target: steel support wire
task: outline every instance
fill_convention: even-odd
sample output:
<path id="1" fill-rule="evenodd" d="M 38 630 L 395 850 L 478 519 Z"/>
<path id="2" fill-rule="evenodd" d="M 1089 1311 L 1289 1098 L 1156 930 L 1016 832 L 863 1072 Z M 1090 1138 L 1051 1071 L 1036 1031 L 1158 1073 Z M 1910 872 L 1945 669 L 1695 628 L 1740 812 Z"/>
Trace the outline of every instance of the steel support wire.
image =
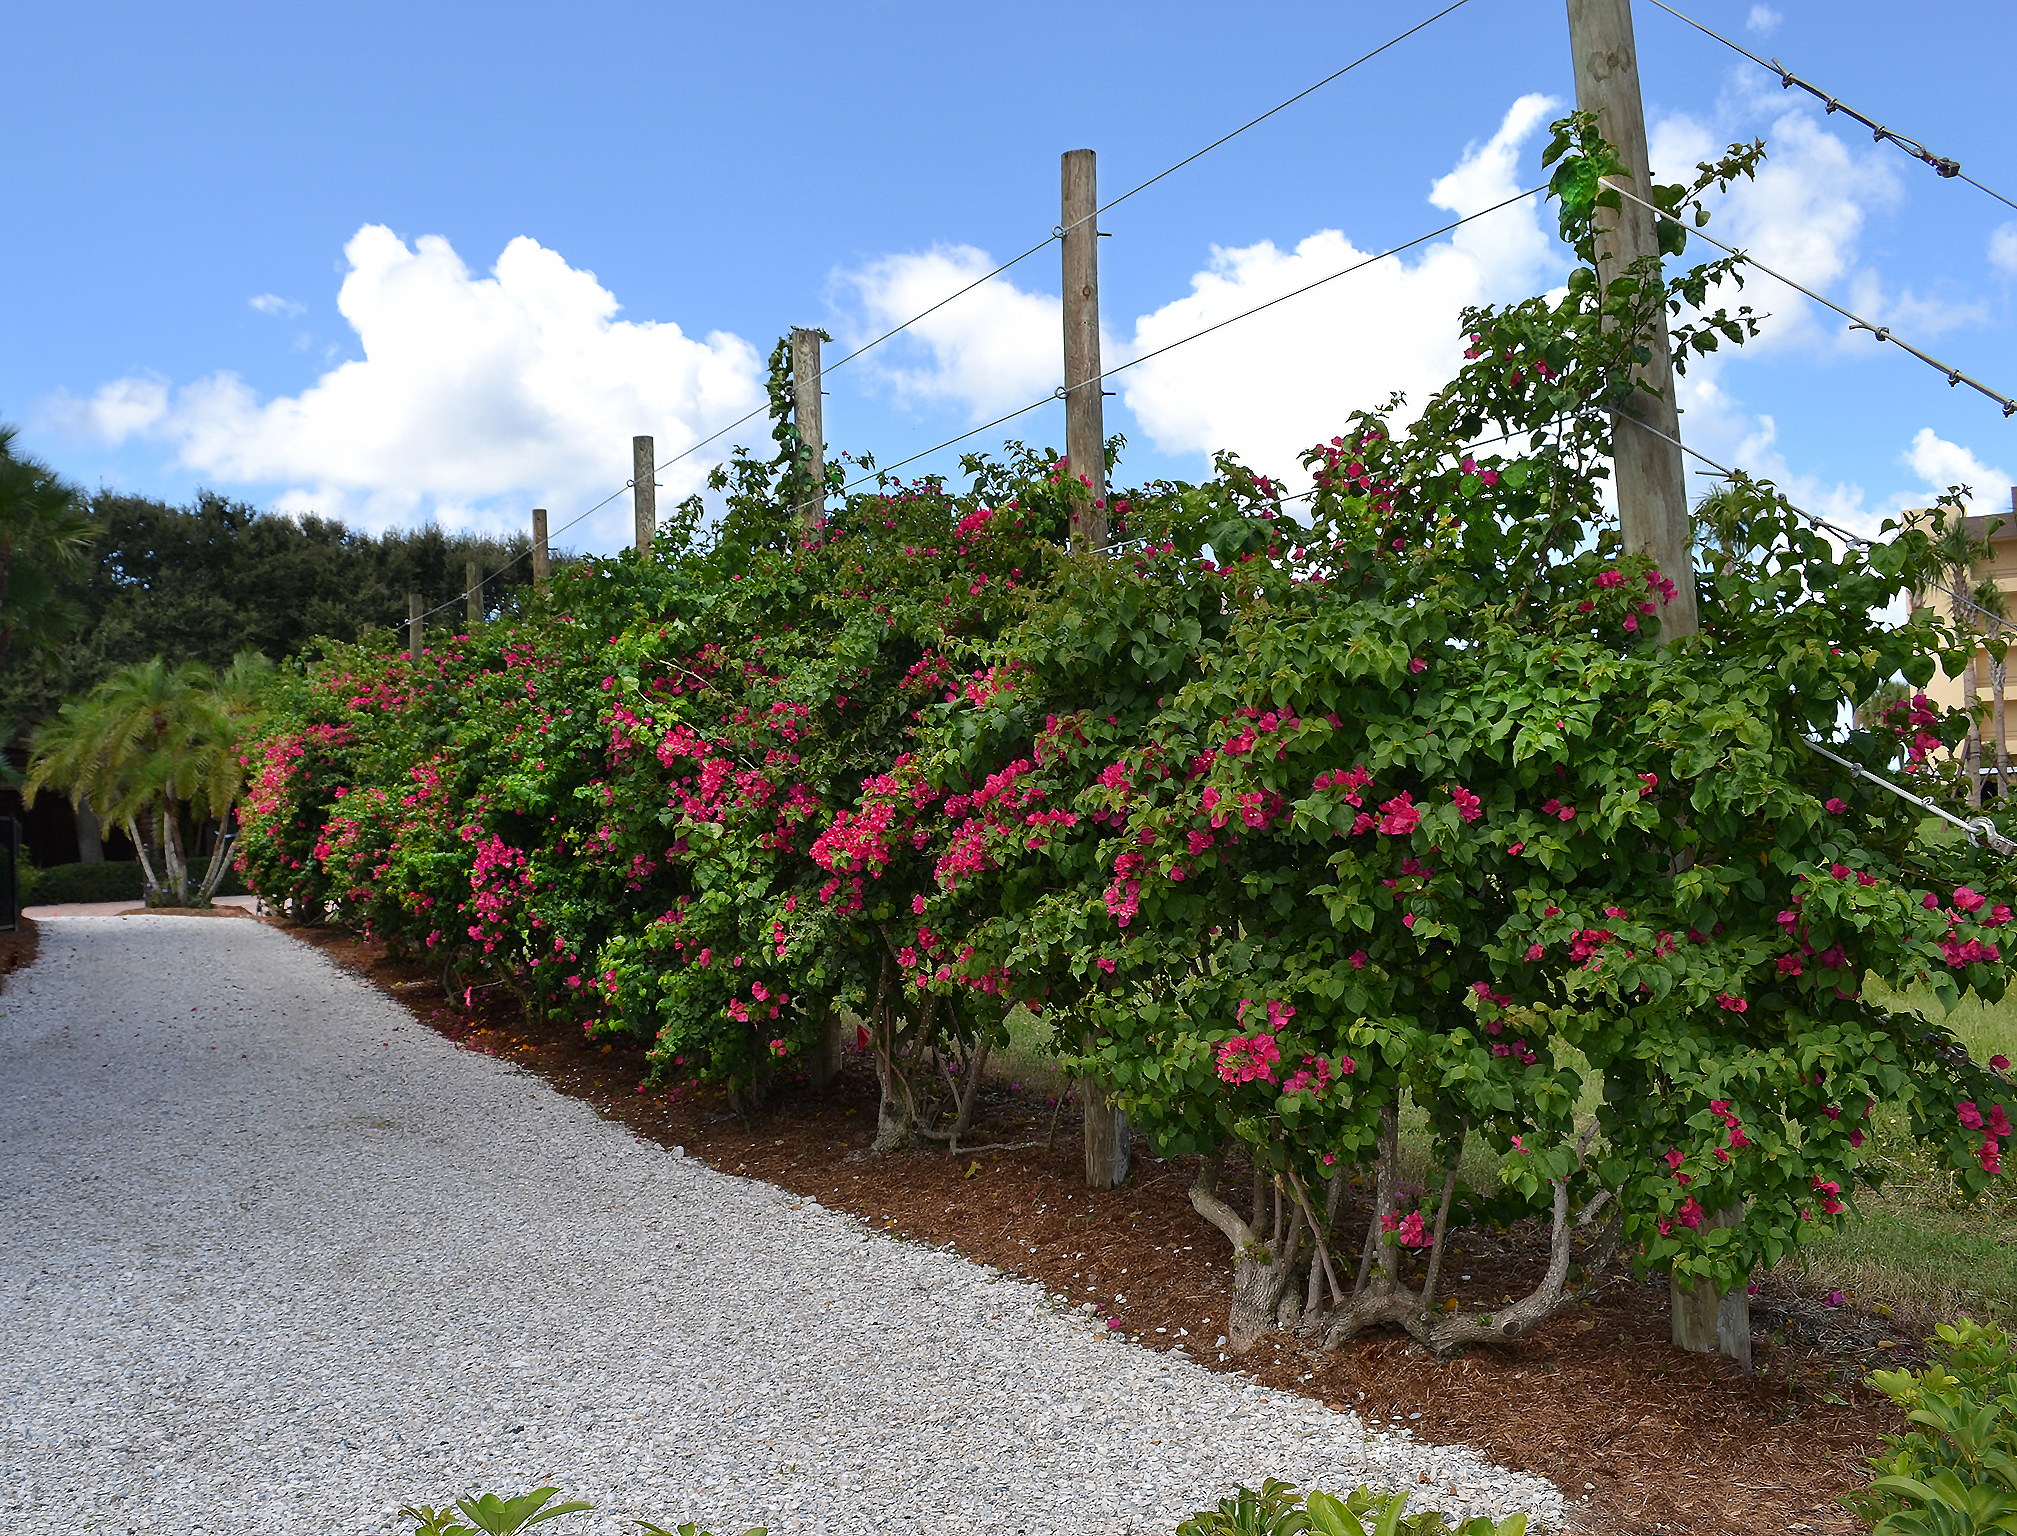
<path id="1" fill-rule="evenodd" d="M 2002 405 L 2005 418 L 2017 413 L 2017 401 L 1902 340 L 1887 327 L 1874 324 L 1743 252 L 1697 230 L 1690 230 L 1690 235 L 1722 250 L 1850 320 L 1852 328 L 1868 331 L 1881 341 L 1892 343 L 1945 375 L 1951 386 L 1964 384 Z M 1673 219 L 1674 215 L 1605 177 L 1602 185 L 1652 212 L 1660 219 Z"/>
<path id="2" fill-rule="evenodd" d="M 853 491 L 901 468 L 1047 404 L 1065 399 L 1072 390 L 1100 382 L 1340 278 L 1347 276 L 1407 251 L 1483 217 L 1502 210 L 1546 189 L 1544 185 L 1526 190 L 1397 245 L 1191 333 L 1071 386 L 1058 386 L 1051 393 L 990 421 L 846 484 L 840 494 Z"/>
<path id="3" fill-rule="evenodd" d="M 1768 61 L 1661 0 L 1650 0 L 1653 4 L 1779 77 L 1783 89 L 1797 87 L 1823 102 L 1830 114 L 1840 113 L 1871 129 L 1876 142 L 1892 142 L 1933 169 L 1943 178 L 1963 180 L 2008 206 L 2017 208 L 2016 202 L 1963 172 L 1959 160 L 1934 154 L 1921 142 L 1893 130 L 1852 108 L 1824 89 L 1791 72 L 1776 59 Z"/>
<path id="4" fill-rule="evenodd" d="M 1908 791 L 1870 770 L 1845 758 L 1811 738 L 1799 737 L 1801 741 L 1813 751 L 1846 769 L 1853 779 L 1869 781 L 1912 805 L 1949 823 L 1962 831 L 1972 845 L 1984 842 L 1995 852 L 2006 857 L 2017 855 L 2017 843 L 2002 834 L 1987 816 L 1970 821 L 1955 815 L 1933 802 Z"/>

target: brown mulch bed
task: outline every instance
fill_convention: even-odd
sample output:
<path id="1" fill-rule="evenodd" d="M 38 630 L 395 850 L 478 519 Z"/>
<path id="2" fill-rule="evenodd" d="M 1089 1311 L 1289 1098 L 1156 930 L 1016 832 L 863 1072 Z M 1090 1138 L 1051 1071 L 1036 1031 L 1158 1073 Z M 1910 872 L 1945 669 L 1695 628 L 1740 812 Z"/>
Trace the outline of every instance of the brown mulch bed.
<path id="1" fill-rule="evenodd" d="M 1438 1443 L 1466 1443 L 1505 1466 L 1550 1477 L 1571 1497 L 1574 1523 L 1588 1533 L 1851 1533 L 1859 1525 L 1835 1499 L 1867 1479 L 1861 1463 L 1899 1423 L 1888 1404 L 1860 1384 L 1871 1367 L 1919 1360 L 1918 1343 L 1873 1317 L 1829 1309 L 1794 1293 L 1753 1297 L 1757 1374 L 1746 1380 L 1720 1361 L 1671 1348 L 1665 1279 L 1636 1282 L 1621 1263 L 1584 1286 L 1580 1298 L 1515 1346 L 1436 1360 L 1399 1333 L 1371 1333 L 1328 1356 L 1272 1334 L 1245 1359 L 1219 1361 L 1232 1273 L 1226 1241 L 1193 1212 L 1187 1197 L 1194 1160 L 1155 1161 L 1137 1144 L 1135 1172 L 1125 1188 L 1099 1194 L 1085 1189 L 1079 1125 L 1068 1109 L 1051 1148 L 870 1156 L 876 1104 L 872 1074 L 854 1063 L 828 1091 L 788 1090 L 768 1112 L 739 1116 L 715 1096 L 642 1091 L 642 1052 L 587 1040 L 574 1030 L 528 1023 L 502 992 L 477 993 L 474 1015 L 451 1002 L 427 968 L 389 960 L 345 932 L 280 925 L 376 983 L 458 1046 L 514 1061 L 642 1135 L 733 1173 L 769 1181 L 903 1237 L 945 1246 L 1098 1308 L 1146 1347 L 1184 1350 L 1208 1368 L 1241 1373 Z M 1529 1289 L 1541 1266 L 1533 1234 L 1469 1230 L 1445 1264 L 1463 1303 L 1488 1305 Z M 1002 1083 L 987 1089 L 975 1142 L 1042 1142 L 1053 1116 L 1044 1094 Z"/>
<path id="2" fill-rule="evenodd" d="M 117 916 L 144 915 L 150 916 L 165 915 L 201 917 L 251 917 L 251 913 L 245 909 L 232 906 L 184 907 L 142 905 L 117 912 Z"/>
<path id="3" fill-rule="evenodd" d="M 39 935 L 35 921 L 20 915 L 14 932 L 0 932 L 0 978 L 4 978 L 32 963 L 38 951 Z M 0 980 L 0 987 L 4 987 L 4 980 Z"/>

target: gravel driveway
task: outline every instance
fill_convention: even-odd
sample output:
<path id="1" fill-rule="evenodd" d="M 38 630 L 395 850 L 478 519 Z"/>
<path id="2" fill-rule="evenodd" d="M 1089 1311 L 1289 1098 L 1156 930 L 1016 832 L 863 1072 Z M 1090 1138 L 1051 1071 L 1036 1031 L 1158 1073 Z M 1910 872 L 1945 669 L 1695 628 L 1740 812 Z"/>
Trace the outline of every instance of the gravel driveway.
<path id="1" fill-rule="evenodd" d="M 387 1532 L 398 1504 L 554 1482 L 602 1512 L 541 1530 L 629 1530 L 635 1517 L 798 1532 L 1160 1533 L 1244 1479 L 1407 1486 L 1453 1512 L 1524 1508 L 1559 1528 L 1560 1493 L 1460 1452 L 1366 1432 L 1354 1418 L 1102 1336 L 1035 1286 L 863 1230 L 856 1220 L 648 1145 L 505 1063 L 456 1049 L 313 950 L 249 920 L 83 917 L 44 921 L 39 960 L 0 999 L 0 1531 Z"/>

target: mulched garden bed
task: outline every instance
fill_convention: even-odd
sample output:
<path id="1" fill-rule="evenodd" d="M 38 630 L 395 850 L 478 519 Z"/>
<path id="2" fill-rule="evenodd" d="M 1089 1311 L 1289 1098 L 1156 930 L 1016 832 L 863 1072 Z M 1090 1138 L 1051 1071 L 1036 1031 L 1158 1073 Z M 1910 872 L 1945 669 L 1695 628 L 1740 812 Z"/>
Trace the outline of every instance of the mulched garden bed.
<path id="1" fill-rule="evenodd" d="M 16 929 L 11 932 L 0 932 L 0 978 L 4 978 L 33 962 L 38 951 L 39 936 L 35 921 L 24 916 L 18 916 Z M 4 981 L 0 981 L 0 987 L 4 987 Z"/>
<path id="2" fill-rule="evenodd" d="M 1670 1347 L 1666 1281 L 1635 1282 L 1621 1262 L 1583 1285 L 1577 1301 L 1515 1346 L 1435 1360 L 1403 1335 L 1374 1332 L 1327 1356 L 1272 1333 L 1244 1359 L 1219 1361 L 1232 1275 L 1226 1241 L 1189 1206 L 1194 1160 L 1155 1161 L 1136 1143 L 1135 1172 L 1124 1189 L 1095 1194 L 1084 1187 L 1079 1121 L 1066 1109 L 1052 1145 L 948 1155 L 942 1149 L 878 1159 L 867 1151 L 877 1112 L 872 1072 L 854 1062 L 828 1091 L 788 1090 L 764 1113 L 737 1115 L 716 1095 L 641 1091 L 642 1052 L 587 1040 L 573 1030 L 529 1023 L 501 990 L 476 994 L 474 1014 L 451 1002 L 427 968 L 388 960 L 347 932 L 279 924 L 378 985 L 459 1046 L 514 1061 L 636 1132 L 730 1172 L 771 1182 L 909 1239 L 942 1245 L 1098 1308 L 1146 1347 L 1184 1350 L 1201 1363 L 1314 1398 L 1432 1442 L 1469 1444 L 1503 1465 L 1549 1477 L 1581 1504 L 1572 1517 L 1588 1533 L 1853 1533 L 1859 1525 L 1835 1499 L 1867 1479 L 1861 1464 L 1899 1424 L 1889 1404 L 1860 1384 L 1870 1368 L 1920 1361 L 1919 1343 L 1873 1316 L 1832 1309 L 1791 1291 L 1753 1296 L 1756 1376 Z M 1525 1293 L 1543 1266 L 1537 1235 L 1520 1230 L 1472 1234 L 1446 1258 L 1447 1284 L 1469 1306 Z M 1054 1115 L 1043 1093 L 1002 1083 L 986 1090 L 974 1143 L 1043 1142 Z M 1228 1167 L 1224 1188 L 1241 1190 L 1239 1171 Z"/>

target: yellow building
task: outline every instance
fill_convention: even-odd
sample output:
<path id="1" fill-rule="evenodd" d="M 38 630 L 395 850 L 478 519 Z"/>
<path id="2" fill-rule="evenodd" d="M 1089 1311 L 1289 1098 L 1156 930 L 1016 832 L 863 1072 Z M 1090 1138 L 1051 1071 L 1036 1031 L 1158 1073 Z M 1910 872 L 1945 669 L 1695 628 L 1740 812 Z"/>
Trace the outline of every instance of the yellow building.
<path id="1" fill-rule="evenodd" d="M 2011 512 L 1970 517 L 1965 521 L 1970 538 L 1989 541 L 1992 556 L 1974 567 L 1968 584 L 1971 589 L 1991 577 L 2009 600 L 2011 629 L 2005 632 L 2012 648 L 2006 664 L 2006 745 L 2017 756 L 2017 718 L 2017 697 L 2017 487 L 2013 487 Z M 1986 645 L 1977 648 L 1973 677 L 1983 711 L 1984 769 L 1993 769 L 1996 761 L 1994 726 L 1987 709 L 1992 700 L 1992 657 Z M 1949 677 L 1938 669 L 1924 691 L 1936 705 L 1953 708 L 1963 705 L 1967 673 Z M 1936 590 L 1915 594 L 1914 608 L 1931 604 L 1945 617 L 1953 615 L 1954 603 L 1946 591 Z M 1987 632 L 1995 627 L 1981 615 L 1973 615 Z"/>

